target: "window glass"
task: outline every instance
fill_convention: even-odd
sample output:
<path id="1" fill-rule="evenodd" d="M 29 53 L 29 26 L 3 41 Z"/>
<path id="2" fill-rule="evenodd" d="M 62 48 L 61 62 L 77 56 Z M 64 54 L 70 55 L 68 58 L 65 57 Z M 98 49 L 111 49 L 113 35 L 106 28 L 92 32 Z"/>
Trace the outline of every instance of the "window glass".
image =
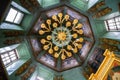
<path id="1" fill-rule="evenodd" d="M 7 16 L 5 20 L 6 21 L 18 24 L 20 23 L 24 15 L 24 14 L 17 10 L 13 8 L 10 8 L 10 9 Z"/>
<path id="2" fill-rule="evenodd" d="M 10 55 L 14 54 L 14 51 L 10 51 L 12 52 L 9 52 L 9 56 Z"/>
<path id="3" fill-rule="evenodd" d="M 10 58 L 15 57 L 15 54 L 11 55 L 10 54 Z"/>
<path id="4" fill-rule="evenodd" d="M 17 56 L 16 50 L 14 50 L 1 54 L 1 56 L 2 60 L 5 66 L 7 66 L 12 63 L 16 60 L 18 59 L 18 54 Z"/>
<path id="5" fill-rule="evenodd" d="M 120 25 L 120 22 L 116 22 L 117 25 Z"/>
<path id="6" fill-rule="evenodd" d="M 4 54 L 5 57 L 9 56 L 7 55 L 9 54 Z"/>
<path id="7" fill-rule="evenodd" d="M 12 61 L 16 60 L 16 57 L 12 57 L 11 59 Z"/>
<path id="8" fill-rule="evenodd" d="M 7 57 L 5 59 L 7 60 L 11 58 Z"/>
<path id="9" fill-rule="evenodd" d="M 17 13 L 17 11 L 12 8 L 11 8 L 6 18 L 6 21 L 13 22 L 15 17 Z"/>
<path id="10" fill-rule="evenodd" d="M 115 19 L 116 21 L 120 21 L 120 17 L 116 17 Z"/>
<path id="11" fill-rule="evenodd" d="M 111 19 L 105 21 L 105 25 L 107 30 L 110 31 L 120 31 L 120 16 L 116 17 L 115 17 Z"/>
<path id="12" fill-rule="evenodd" d="M 110 24 L 108 25 L 110 26 L 114 26 L 116 24 L 112 23 Z"/>
<path id="13" fill-rule="evenodd" d="M 7 59 L 5 58 L 1 60 L 5 61 Z"/>
<path id="14" fill-rule="evenodd" d="M 4 55 L 1 55 L 1 58 L 4 58 Z"/>
<path id="15" fill-rule="evenodd" d="M 108 23 L 113 23 L 114 21 L 114 19 L 110 19 L 112 20 L 108 20 Z"/>
<path id="16" fill-rule="evenodd" d="M 120 29 L 120 25 L 117 25 L 118 29 Z"/>
<path id="17" fill-rule="evenodd" d="M 16 17 L 14 23 L 18 23 L 18 25 L 21 21 L 23 17 L 23 14 L 19 12 Z"/>

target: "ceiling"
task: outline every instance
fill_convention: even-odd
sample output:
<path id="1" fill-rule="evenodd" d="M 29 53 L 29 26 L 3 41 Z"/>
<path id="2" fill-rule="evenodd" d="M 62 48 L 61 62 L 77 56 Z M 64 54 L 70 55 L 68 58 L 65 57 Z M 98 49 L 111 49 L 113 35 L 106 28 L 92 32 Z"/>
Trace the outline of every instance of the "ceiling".
<path id="1" fill-rule="evenodd" d="M 39 7 L 35 8 L 34 9 L 31 13 L 29 11 L 23 10 L 26 14 L 22 22 L 18 27 L 20 26 L 20 28 L 13 28 L 15 29 L 22 30 L 25 32 L 23 37 L 26 40 L 30 43 L 29 46 L 30 51 L 32 51 L 33 58 L 36 64 L 37 64 L 43 67 L 47 66 L 47 70 L 45 70 L 41 68 L 38 70 L 43 72 L 43 74 L 41 72 L 39 76 L 42 76 L 47 78 L 45 78 L 46 80 L 50 77 L 54 75 L 51 70 L 51 69 L 56 72 L 53 73 L 59 74 L 63 74 L 66 79 L 66 80 L 70 80 L 69 79 L 70 76 L 74 76 L 74 77 L 70 79 L 73 80 L 76 78 L 76 80 L 82 79 L 84 80 L 85 79 L 82 74 L 83 73 L 78 71 L 82 71 L 82 66 L 84 67 L 89 56 L 91 55 L 95 45 L 96 47 L 99 43 L 99 39 L 101 36 L 111 38 L 111 35 L 112 33 L 117 36 L 120 34 L 115 32 L 116 33 L 111 32 L 106 34 L 106 31 L 104 23 L 102 20 L 93 19 L 91 14 L 86 11 L 95 4 L 98 0 L 58 0 L 38 0 L 38 1 L 40 5 Z M 51 35 L 54 30 L 53 28 L 51 32 L 52 33 L 47 33 L 43 35 L 41 35 L 39 34 L 39 30 L 43 30 L 41 28 L 41 24 L 44 23 L 46 24 L 47 19 L 52 19 L 53 14 L 58 16 L 59 13 L 61 13 L 64 15 L 68 14 L 70 17 L 70 22 L 72 23 L 74 19 L 78 19 L 79 23 L 80 23 L 84 26 L 82 26 L 83 34 L 81 35 L 79 35 L 79 37 L 83 37 L 84 41 L 82 44 L 82 48 L 78 49 L 77 55 L 71 51 L 72 52 L 72 56 L 67 58 L 63 60 L 59 57 L 60 58 L 55 58 L 53 55 L 48 53 L 48 50 L 44 50 L 43 48 L 43 44 L 41 43 L 41 39 L 46 39 L 46 36 L 50 34 Z M 13 0 L 20 5 L 21 5 L 20 1 L 18 0 Z M 112 34 L 112 38 L 116 38 L 120 39 L 118 37 L 114 37 Z M 73 75 L 75 74 L 80 74 L 78 75 Z M 44 75 L 45 73 L 47 75 L 45 76 Z M 101 0 L 100 0 L 98 1 L 103 1 Z M 104 36 L 102 35 L 105 34 L 105 35 Z M 19 8 L 22 10 L 20 7 Z M 52 40 L 51 42 L 53 43 Z M 65 24 L 64 22 L 63 24 Z M 9 26 L 8 24 L 7 26 Z M 50 67 L 50 71 L 49 69 Z M 52 80 L 51 78 L 50 80 Z M 72 72 L 74 73 L 71 73 Z"/>
<path id="2" fill-rule="evenodd" d="M 29 40 L 31 44 L 32 52 L 33 50 L 33 55 L 35 55 L 35 56 L 37 61 L 57 71 L 62 71 L 66 70 L 79 66 L 83 64 L 88 55 L 90 50 L 94 44 L 94 42 L 95 42 L 93 33 L 90 22 L 89 23 L 89 18 L 84 14 L 86 14 L 85 12 L 81 12 L 74 9 L 74 7 L 69 6 L 67 2 L 67 4 L 62 4 L 56 7 L 56 6 L 46 10 L 45 6 L 46 7 L 54 4 L 55 4 L 60 1 L 56 1 L 56 3 L 52 3 L 53 0 L 49 0 L 49 1 L 44 1 L 40 2 L 42 3 L 43 10 L 41 11 L 37 11 L 37 12 L 39 15 L 35 23 L 28 32 L 27 36 L 28 34 L 29 36 Z M 47 36 L 48 35 L 52 35 L 53 31 L 57 28 L 51 30 L 51 32 L 44 34 L 40 35 L 39 32 L 39 30 L 42 30 L 41 26 L 44 22 L 45 25 L 47 20 L 48 19 L 52 20 L 51 19 L 53 15 L 59 15 L 57 14 L 62 13 L 64 17 L 64 15 L 66 15 L 66 14 L 70 16 L 70 22 L 72 22 L 73 21 L 71 20 L 78 19 L 79 23 L 83 24 L 82 25 L 83 34 L 78 34 L 78 37 L 83 37 L 84 41 L 82 44 L 82 48 L 78 49 L 78 50 L 77 54 L 73 54 L 75 53 L 71 51 L 73 56 L 67 58 L 63 60 L 59 58 L 54 58 L 55 51 L 54 50 L 53 54 L 49 54 L 48 50 L 44 50 L 43 47 L 44 47 L 42 43 L 41 44 L 41 39 L 45 39 Z M 58 43 L 53 43 L 56 41 L 52 41 L 53 46 L 54 46 Z M 71 1 L 72 5 L 77 4 L 72 2 Z M 87 2 L 81 1 L 82 2 L 84 2 L 84 4 L 87 4 Z M 39 55 L 39 54 L 43 54 L 42 55 L 38 57 L 37 55 Z M 51 2 L 50 1 L 51 1 L 52 4 L 46 5 Z M 69 42 L 68 42 L 69 45 L 73 44 Z M 64 46 L 64 47 L 66 51 L 66 46 Z M 76 63 L 71 63 L 74 61 Z M 52 24 L 49 26 L 52 27 Z M 60 63 L 61 63 L 61 65 L 57 64 Z M 76 1 L 76 2 L 80 2 L 80 1 Z M 51 22 L 54 23 L 54 21 Z M 65 24 L 65 22 L 62 23 Z M 80 4 L 83 5 L 82 3 Z M 44 28 L 43 31 L 45 30 Z M 60 52 L 59 50 L 58 52 Z M 38 54 L 36 55 L 34 54 Z M 45 8 L 45 11 L 44 9 Z"/>

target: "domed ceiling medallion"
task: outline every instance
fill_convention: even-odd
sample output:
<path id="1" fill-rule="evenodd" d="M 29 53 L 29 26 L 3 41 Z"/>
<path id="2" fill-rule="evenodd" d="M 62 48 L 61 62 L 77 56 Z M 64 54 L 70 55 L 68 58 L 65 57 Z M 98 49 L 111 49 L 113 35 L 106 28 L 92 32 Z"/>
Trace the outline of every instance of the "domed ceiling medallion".
<path id="1" fill-rule="evenodd" d="M 43 23 L 41 25 L 41 29 L 39 30 L 39 34 L 44 37 L 39 41 L 41 42 L 43 46 L 42 46 L 45 51 L 49 51 L 47 52 L 53 56 L 53 57 L 57 58 L 59 57 L 63 60 L 69 57 L 72 57 L 73 54 L 78 53 L 79 49 L 83 48 L 82 47 L 82 44 L 84 40 L 82 36 L 83 35 L 83 31 L 82 27 L 83 25 L 78 21 L 80 20 L 76 19 L 71 20 L 69 15 L 68 14 L 58 13 L 57 15 L 53 15 L 52 17 L 48 19 Z"/>

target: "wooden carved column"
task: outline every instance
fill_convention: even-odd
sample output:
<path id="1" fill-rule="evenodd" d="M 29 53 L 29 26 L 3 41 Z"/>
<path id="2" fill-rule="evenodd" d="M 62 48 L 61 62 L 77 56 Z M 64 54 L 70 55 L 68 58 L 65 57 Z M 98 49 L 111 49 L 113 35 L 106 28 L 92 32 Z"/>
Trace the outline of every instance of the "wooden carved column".
<path id="1" fill-rule="evenodd" d="M 40 5 L 37 0 L 20 0 L 21 5 L 28 10 L 28 11 L 33 12 L 37 9 L 36 8 L 40 7 Z"/>
<path id="2" fill-rule="evenodd" d="M 104 54 L 105 57 L 102 63 L 99 68 L 95 74 L 93 73 L 90 75 L 89 80 L 108 80 L 108 78 L 112 78 L 109 80 L 116 80 L 113 78 L 118 78 L 118 80 L 119 80 L 120 77 L 118 76 L 114 76 L 117 74 L 119 74 L 120 76 L 119 70 L 120 72 L 120 57 L 119 57 L 112 52 L 111 52 L 107 49 Z"/>
<path id="3" fill-rule="evenodd" d="M 5 39 L 4 44 L 7 45 L 17 44 L 22 42 L 24 40 L 20 37 L 23 36 L 24 32 L 22 31 L 12 30 L 14 31 L 4 31 L 3 33 L 5 37 Z"/>
<path id="4" fill-rule="evenodd" d="M 64 80 L 64 79 L 62 75 L 56 75 L 53 80 Z"/>

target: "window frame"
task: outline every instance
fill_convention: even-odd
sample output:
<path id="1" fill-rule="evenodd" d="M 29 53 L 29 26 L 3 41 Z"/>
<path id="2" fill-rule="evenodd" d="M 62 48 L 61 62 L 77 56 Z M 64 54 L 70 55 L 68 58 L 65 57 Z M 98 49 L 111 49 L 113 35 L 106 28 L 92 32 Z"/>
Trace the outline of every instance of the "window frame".
<path id="1" fill-rule="evenodd" d="M 104 21 L 106 29 L 108 30 L 106 31 L 120 31 L 120 16 L 116 16 L 116 17 L 111 18 Z M 118 19 L 118 20 L 115 19 L 119 18 Z M 112 29 L 113 26 L 114 29 Z M 112 20 L 111 22 L 109 21 Z M 112 23 L 112 21 L 113 21 L 113 22 Z M 111 28 L 111 26 L 112 26 L 112 27 Z M 118 28 L 118 26 L 119 26 L 119 27 Z"/>
<path id="2" fill-rule="evenodd" d="M 4 21 L 8 23 L 17 24 L 17 25 L 21 24 L 22 20 L 24 19 L 25 13 L 22 11 L 18 9 L 11 5 L 10 6 L 9 10 L 8 10 L 6 15 L 4 19 Z M 16 12 L 17 10 L 17 12 L 16 16 L 15 16 L 13 21 L 7 21 L 6 19 L 9 13 L 11 8 L 15 10 Z M 16 22 L 18 23 L 14 22 L 18 14 L 19 13 L 23 15 L 22 18 L 19 19 L 21 19 L 20 22 Z"/>
<path id="3" fill-rule="evenodd" d="M 18 53 L 16 49 L 13 49 L 13 50 L 5 52 L 1 54 L 0 55 L 1 58 L 3 63 L 5 67 L 7 67 L 14 63 L 15 62 L 19 59 L 19 57 Z M 10 60 L 10 62 L 6 62 L 8 63 L 6 65 L 3 61 L 6 60 L 4 61 Z M 10 52 L 14 51 L 13 52 L 15 53 L 12 53 L 12 57 L 11 58 Z M 1 57 L 3 56 L 1 55 L 4 55 L 7 54 L 8 56 Z M 17 59 L 12 60 L 13 57 L 15 57 Z M 5 59 L 8 57 L 9 57 L 9 59 Z M 14 55 L 15 56 L 13 56 L 13 55 Z"/>

